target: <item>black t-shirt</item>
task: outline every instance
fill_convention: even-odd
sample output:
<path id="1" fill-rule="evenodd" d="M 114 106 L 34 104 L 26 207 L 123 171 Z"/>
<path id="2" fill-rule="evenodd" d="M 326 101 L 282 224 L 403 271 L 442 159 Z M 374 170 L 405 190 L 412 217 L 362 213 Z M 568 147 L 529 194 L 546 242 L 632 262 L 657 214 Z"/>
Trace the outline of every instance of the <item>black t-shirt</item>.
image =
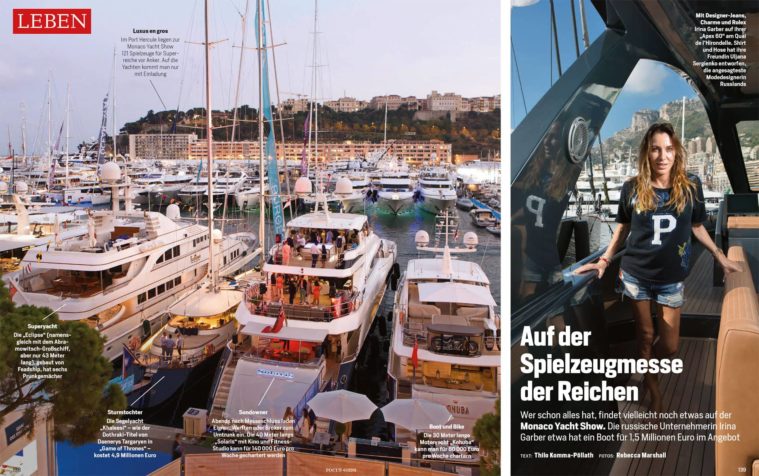
<path id="1" fill-rule="evenodd" d="M 689 179 L 696 184 L 695 203 L 689 202 L 679 215 L 675 207 L 666 205 L 672 189 L 654 189 L 657 200 L 657 207 L 655 211 L 639 212 L 635 210 L 636 199 L 633 180 L 628 180 L 622 187 L 616 221 L 620 223 L 631 223 L 630 232 L 625 254 L 622 259 L 621 266 L 622 270 L 637 278 L 659 283 L 674 283 L 683 281 L 687 275 L 691 248 L 691 235 L 692 225 L 701 223 L 706 220 L 706 214 L 702 186 L 698 177 L 689 174 Z"/>

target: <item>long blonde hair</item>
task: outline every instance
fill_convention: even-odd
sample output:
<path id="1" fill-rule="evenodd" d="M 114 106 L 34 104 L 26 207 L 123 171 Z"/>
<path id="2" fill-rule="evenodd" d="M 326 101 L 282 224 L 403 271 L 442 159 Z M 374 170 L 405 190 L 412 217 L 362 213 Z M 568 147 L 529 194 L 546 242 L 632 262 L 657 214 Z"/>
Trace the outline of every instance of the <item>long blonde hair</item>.
<path id="1" fill-rule="evenodd" d="M 665 205 L 675 207 L 678 214 L 682 213 L 688 203 L 695 201 L 696 184 L 688 178 L 686 171 L 686 152 L 670 123 L 657 123 L 650 126 L 641 142 L 638 157 L 638 174 L 634 179 L 634 184 L 636 199 L 635 210 L 642 212 L 655 210 L 658 205 L 651 180 L 652 174 L 649 158 L 649 152 L 655 134 L 664 133 L 669 136 L 675 150 L 675 158 L 671 173 L 671 185 L 672 191 L 669 199 Z"/>

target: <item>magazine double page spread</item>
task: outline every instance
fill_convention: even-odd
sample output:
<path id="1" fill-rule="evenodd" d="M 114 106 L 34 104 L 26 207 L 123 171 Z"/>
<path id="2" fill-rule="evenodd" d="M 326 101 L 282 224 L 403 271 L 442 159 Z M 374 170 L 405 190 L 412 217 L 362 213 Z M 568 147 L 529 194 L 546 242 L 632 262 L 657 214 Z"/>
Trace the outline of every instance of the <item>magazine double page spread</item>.
<path id="1" fill-rule="evenodd" d="M 4 1 L 0 13 L 0 148 L 0 475 L 304 475 L 346 473 L 377 475 L 759 475 L 759 32 L 759 4 L 754 1 L 676 0 L 536 0 L 485 1 L 183 0 L 113 2 L 78 0 Z M 511 232 L 501 237 L 503 211 Z"/>
<path id="2" fill-rule="evenodd" d="M 469 9 L 451 1 L 402 2 L 285 0 L 189 0 L 117 2 L 44 0 L 0 5 L 0 109 L 4 116 L 0 165 L 0 423 L 0 475 L 365 474 L 500 473 L 501 316 L 500 4 L 491 0 Z"/>

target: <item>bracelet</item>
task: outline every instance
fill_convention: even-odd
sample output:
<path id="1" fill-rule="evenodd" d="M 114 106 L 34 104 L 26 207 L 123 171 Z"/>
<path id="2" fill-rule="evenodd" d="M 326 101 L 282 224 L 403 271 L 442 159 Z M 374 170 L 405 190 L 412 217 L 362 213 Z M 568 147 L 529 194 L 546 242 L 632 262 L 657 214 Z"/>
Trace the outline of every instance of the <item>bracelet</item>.
<path id="1" fill-rule="evenodd" d="M 610 262 L 606 257 L 602 256 L 599 258 L 599 262 L 603 261 L 604 262 L 605 262 L 607 266 L 611 263 Z"/>

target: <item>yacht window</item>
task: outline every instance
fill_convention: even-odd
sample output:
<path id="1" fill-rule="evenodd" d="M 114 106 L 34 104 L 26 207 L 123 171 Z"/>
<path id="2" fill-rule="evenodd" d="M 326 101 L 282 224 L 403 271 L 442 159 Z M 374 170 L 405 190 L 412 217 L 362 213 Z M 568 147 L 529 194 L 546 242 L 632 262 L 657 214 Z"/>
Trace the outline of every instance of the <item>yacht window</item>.
<path id="1" fill-rule="evenodd" d="M 177 286 L 179 286 L 181 282 L 181 276 L 179 276 L 174 279 L 174 284 Z"/>
<path id="2" fill-rule="evenodd" d="M 166 288 L 165 284 L 160 284 L 157 289 L 157 292 L 159 295 L 164 293 L 166 289 Z"/>
<path id="3" fill-rule="evenodd" d="M 147 298 L 146 295 L 146 293 L 142 293 L 138 295 L 137 300 L 138 304 L 141 304 L 145 302 Z"/>
<path id="4" fill-rule="evenodd" d="M 164 260 L 164 255 L 163 255 L 161 256 L 160 256 L 156 262 L 158 264 L 163 262 Z"/>
<path id="5" fill-rule="evenodd" d="M 178 245 L 173 248 L 173 257 L 178 257 L 180 254 L 180 246 Z"/>
<path id="6" fill-rule="evenodd" d="M 151 299 L 155 297 L 156 295 L 156 290 L 157 289 L 153 288 L 148 291 L 148 299 Z"/>

